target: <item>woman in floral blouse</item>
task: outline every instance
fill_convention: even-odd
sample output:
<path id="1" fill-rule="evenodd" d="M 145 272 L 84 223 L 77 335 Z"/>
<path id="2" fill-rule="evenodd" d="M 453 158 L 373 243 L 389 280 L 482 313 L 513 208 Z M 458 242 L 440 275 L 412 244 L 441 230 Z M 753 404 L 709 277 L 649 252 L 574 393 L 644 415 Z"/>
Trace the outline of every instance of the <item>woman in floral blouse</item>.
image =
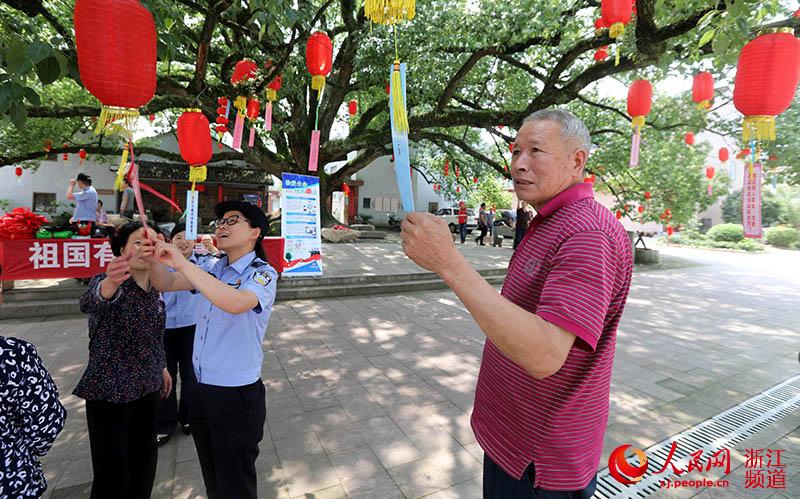
<path id="1" fill-rule="evenodd" d="M 156 423 L 159 400 L 171 392 L 171 379 L 166 367 L 163 337 L 165 325 L 165 308 L 159 292 L 150 285 L 148 265 L 140 256 L 140 246 L 143 239 L 157 237 L 151 229 L 147 234 L 139 221 L 121 227 L 111 242 L 114 259 L 110 262 L 106 272 L 95 276 L 80 301 L 81 311 L 89 315 L 89 360 L 86 369 L 73 394 L 86 400 L 86 412 L 94 476 L 91 495 L 92 499 L 107 498 L 149 498 L 154 482 L 157 462 Z"/>
<path id="2" fill-rule="evenodd" d="M 46 491 L 47 484 L 38 459 L 47 453 L 64 425 L 66 412 L 59 400 L 57 388 L 44 366 L 33 345 L 18 339 L 0 336 L 0 498 L 39 497 Z"/>

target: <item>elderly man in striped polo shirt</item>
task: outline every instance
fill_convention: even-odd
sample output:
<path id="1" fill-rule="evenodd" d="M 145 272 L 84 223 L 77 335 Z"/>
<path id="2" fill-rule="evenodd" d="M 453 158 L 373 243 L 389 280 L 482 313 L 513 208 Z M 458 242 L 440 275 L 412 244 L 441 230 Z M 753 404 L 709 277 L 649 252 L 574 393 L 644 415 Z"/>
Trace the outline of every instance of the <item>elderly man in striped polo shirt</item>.
<path id="1" fill-rule="evenodd" d="M 487 337 L 484 349 L 471 422 L 476 438 L 484 451 L 484 498 L 589 498 L 593 494 L 608 416 L 610 385 L 617 329 L 629 291 L 632 269 L 631 246 L 625 231 L 609 210 L 594 200 L 591 184 L 581 182 L 591 143 L 586 125 L 568 111 L 550 109 L 536 112 L 525 119 L 513 143 L 512 174 L 517 197 L 533 205 L 537 212 L 509 264 L 507 277 L 500 295 L 471 266 L 453 244 L 445 221 L 426 213 L 410 213 L 402 225 L 403 251 L 420 266 L 437 273 L 458 296 Z"/>

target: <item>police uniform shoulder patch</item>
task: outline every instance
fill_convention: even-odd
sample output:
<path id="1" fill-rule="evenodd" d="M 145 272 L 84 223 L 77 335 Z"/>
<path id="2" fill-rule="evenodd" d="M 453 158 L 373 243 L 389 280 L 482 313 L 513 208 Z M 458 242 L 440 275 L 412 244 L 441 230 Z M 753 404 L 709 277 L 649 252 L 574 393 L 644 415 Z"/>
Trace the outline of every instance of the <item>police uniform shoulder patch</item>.
<path id="1" fill-rule="evenodd" d="M 253 276 L 253 280 L 257 283 L 263 286 L 266 286 L 270 284 L 273 278 L 266 269 L 264 270 L 258 270 L 254 272 Z"/>

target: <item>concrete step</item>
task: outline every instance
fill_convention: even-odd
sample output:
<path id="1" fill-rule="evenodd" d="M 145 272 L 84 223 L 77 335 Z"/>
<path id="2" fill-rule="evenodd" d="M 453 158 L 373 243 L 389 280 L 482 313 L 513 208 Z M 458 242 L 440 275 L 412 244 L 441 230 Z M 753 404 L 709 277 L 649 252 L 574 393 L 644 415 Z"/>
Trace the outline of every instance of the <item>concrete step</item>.
<path id="1" fill-rule="evenodd" d="M 278 285 L 276 300 L 281 301 L 304 299 L 318 299 L 357 296 L 370 296 L 378 294 L 407 293 L 447 288 L 445 284 L 434 273 L 423 272 L 419 273 L 370 276 L 347 276 L 324 278 L 308 278 L 282 279 Z M 2 294 L 4 302 L 0 307 L 0 319 L 25 318 L 76 314 L 80 313 L 78 301 L 86 288 L 78 286 L 70 286 L 62 289 L 54 290 L 46 288 L 26 288 L 10 290 Z M 486 269 L 478 272 L 494 285 L 501 285 L 505 278 L 506 269 Z"/>

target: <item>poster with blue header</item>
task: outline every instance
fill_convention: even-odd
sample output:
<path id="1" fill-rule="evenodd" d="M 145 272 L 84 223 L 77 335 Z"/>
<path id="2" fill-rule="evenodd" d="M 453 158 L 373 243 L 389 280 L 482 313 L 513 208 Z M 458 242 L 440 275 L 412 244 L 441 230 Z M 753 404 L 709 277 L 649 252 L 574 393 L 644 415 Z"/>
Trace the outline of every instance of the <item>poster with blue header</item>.
<path id="1" fill-rule="evenodd" d="M 321 248 L 320 189 L 318 177 L 286 173 L 282 173 L 281 216 L 281 234 L 285 241 L 285 261 L 283 277 L 292 277 L 323 276 Z"/>

